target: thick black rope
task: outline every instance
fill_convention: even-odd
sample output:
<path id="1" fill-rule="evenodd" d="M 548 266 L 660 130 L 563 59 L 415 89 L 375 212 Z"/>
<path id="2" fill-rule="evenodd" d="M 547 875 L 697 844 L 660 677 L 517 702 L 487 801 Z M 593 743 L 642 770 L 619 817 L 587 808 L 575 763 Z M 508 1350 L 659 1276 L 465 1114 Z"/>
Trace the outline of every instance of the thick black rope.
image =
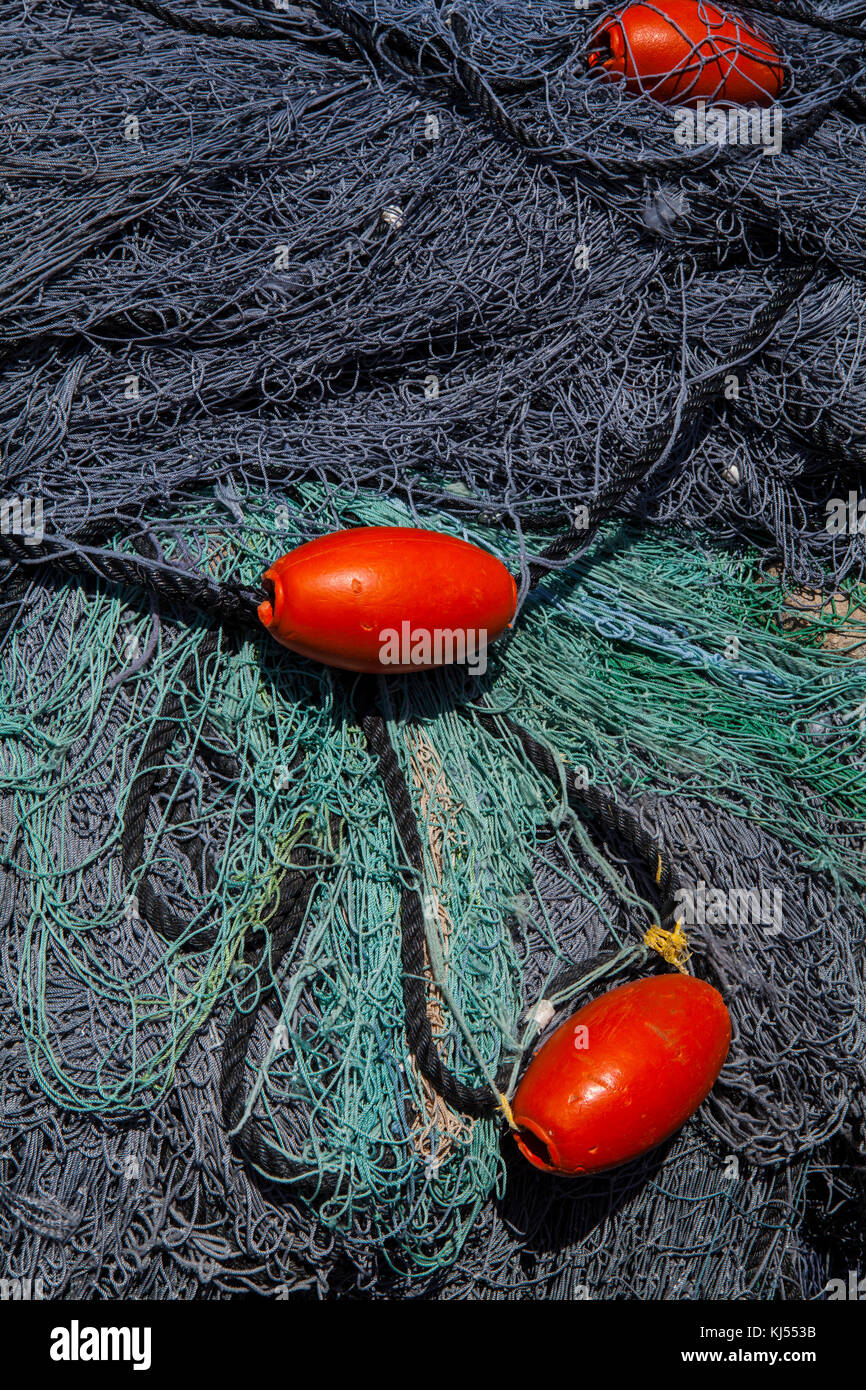
<path id="1" fill-rule="evenodd" d="M 255 40 L 277 40 L 286 38 L 286 32 L 271 24 L 254 20 L 214 20 L 202 15 L 193 15 L 155 0 L 124 0 L 132 7 L 149 15 L 167 26 L 184 33 L 219 38 L 233 38 Z M 278 23 L 276 12 L 273 19 Z"/>
<path id="2" fill-rule="evenodd" d="M 490 732 L 499 736 L 507 735 L 520 746 L 531 765 L 556 787 L 561 788 L 564 784 L 569 806 L 588 809 L 601 824 L 606 838 L 619 840 L 643 865 L 656 887 L 661 913 L 659 925 L 665 932 L 672 932 L 676 923 L 676 899 L 680 886 L 679 876 L 675 866 L 665 850 L 643 826 L 636 812 L 599 787 L 568 779 L 568 769 L 545 743 L 535 738 L 529 731 L 505 714 L 490 712 L 479 699 L 470 706 L 479 723 Z"/>
<path id="3" fill-rule="evenodd" d="M 381 776 L 397 836 L 412 881 L 403 883 L 400 904 L 402 986 L 407 1045 L 420 1073 L 453 1110 L 476 1117 L 493 1114 L 501 1102 L 490 1085 L 469 1086 L 445 1065 L 434 1038 L 428 1012 L 428 972 L 423 898 L 423 850 L 409 790 L 385 721 L 375 707 L 372 680 L 359 684 L 358 719 Z M 236 1151 L 259 1171 L 277 1181 L 291 1181 L 297 1191 L 322 1195 L 335 1189 L 336 1176 L 314 1174 L 299 1160 L 289 1158 L 271 1143 L 257 1117 L 251 1115 L 241 1124 L 247 1096 L 245 1077 L 247 1055 L 261 1009 L 274 997 L 280 965 L 300 931 L 315 882 L 316 855 L 304 845 L 293 854 L 291 865 L 280 877 L 277 898 L 256 967 L 246 977 L 223 1045 L 220 1084 L 224 1120 Z M 121 838 L 124 875 L 132 878 L 143 858 L 147 817 L 156 786 L 164 774 L 166 758 L 179 730 L 183 704 L 177 692 L 170 692 L 150 733 L 126 802 Z M 599 820 L 607 837 L 615 836 L 636 854 L 653 878 L 662 902 L 661 926 L 668 931 L 678 877 L 668 857 L 641 825 L 636 814 L 596 787 L 569 792 L 569 800 L 589 809 Z M 473 710 L 485 729 L 517 739 L 533 766 L 557 787 L 561 782 L 561 768 L 551 751 L 508 718 L 488 714 L 477 704 Z M 143 919 L 162 936 L 175 942 L 189 930 L 151 885 L 148 876 L 140 877 L 137 902 Z M 219 651 L 219 636 L 212 631 L 180 673 L 181 684 L 191 680 L 202 659 Z M 574 965 L 556 979 L 555 988 L 563 988 L 587 973 L 588 966 Z M 188 944 L 200 950 L 217 939 L 212 929 L 191 933 Z M 495 1080 L 500 1096 L 507 1083 L 508 1067 L 503 1065 Z"/>
<path id="4" fill-rule="evenodd" d="M 256 40 L 276 40 L 294 36 L 284 26 L 288 21 L 293 26 L 303 25 L 303 15 L 282 16 L 277 12 L 270 13 L 260 5 L 251 3 L 247 7 L 258 9 L 263 20 L 215 20 L 189 14 L 155 0 L 123 0 L 126 4 L 147 14 L 168 26 L 191 35 Z M 407 32 L 398 26 L 371 21 L 347 5 L 338 5 L 329 0 L 305 0 L 309 7 L 325 16 L 366 52 L 380 53 L 382 44 L 389 44 L 404 55 L 419 54 L 425 47 L 435 52 L 432 39 L 423 45 L 417 44 Z M 743 0 L 739 8 L 794 22 L 843 37 L 866 41 L 866 24 L 852 24 L 848 18 L 841 20 L 821 14 L 802 5 L 788 4 L 775 0 Z M 719 9 L 727 11 L 726 0 L 716 0 Z M 599 9 L 614 10 L 617 6 L 597 5 Z M 562 44 L 565 57 L 572 49 Z M 462 16 L 455 14 L 455 23 L 462 21 Z M 424 71 L 419 62 L 416 71 Z"/>
<path id="5" fill-rule="evenodd" d="M 510 1068 L 503 1066 L 496 1075 L 496 1086 L 467 1086 L 444 1063 L 433 1036 L 427 1005 L 426 935 L 423 902 L 423 849 L 410 793 L 384 718 L 375 706 L 370 685 L 361 694 L 360 722 L 369 748 L 377 762 L 399 843 L 413 880 L 402 885 L 400 911 L 404 1009 L 407 1040 L 420 1072 L 452 1109 L 475 1117 L 493 1114 L 500 1106 Z M 472 705 L 477 720 L 490 732 L 517 740 L 532 766 L 559 789 L 564 781 L 570 806 L 591 811 L 608 839 L 616 838 L 642 862 L 656 887 L 661 909 L 659 926 L 666 932 L 673 932 L 678 875 L 667 853 L 644 828 L 635 812 L 598 787 L 577 787 L 551 751 L 511 719 L 486 712 L 481 704 Z M 585 976 L 592 966 L 577 964 L 556 978 L 554 991 Z"/>
<path id="6" fill-rule="evenodd" d="M 502 84 L 487 78 L 465 55 L 456 41 L 451 48 L 431 36 L 418 43 L 406 31 L 367 20 L 350 6 L 331 0 L 311 0 L 312 7 L 339 29 L 375 62 L 389 59 L 393 67 L 408 78 L 438 77 L 456 98 L 468 95 L 493 124 L 526 152 L 558 172 L 574 174 L 584 168 L 593 170 L 602 178 L 669 176 L 707 163 L 708 157 L 704 151 L 661 158 L 644 156 L 609 160 L 578 150 L 541 146 L 528 128 L 501 105 L 496 88 L 504 92 Z M 852 78 L 844 89 L 788 128 L 788 144 L 801 142 L 816 131 L 858 79 Z M 811 16 L 799 7 L 787 6 L 789 17 L 808 24 L 813 17 L 817 26 L 866 41 L 866 28 L 846 26 L 820 16 Z M 711 162 L 716 165 L 746 158 L 750 152 L 746 146 L 732 145 L 714 150 Z M 434 52 L 440 65 L 432 71 L 424 58 Z M 460 27 L 452 23 L 455 40 L 459 37 Z"/>
<path id="7" fill-rule="evenodd" d="M 60 536 L 50 536 L 37 545 L 31 545 L 22 536 L 0 533 L 0 556 L 16 564 L 29 567 L 50 565 L 50 572 L 59 570 L 76 576 L 101 580 L 113 585 L 127 586 L 148 592 L 160 602 L 188 609 L 219 620 L 223 625 L 249 628 L 257 625 L 257 605 L 264 596 L 263 592 L 181 569 L 137 553 L 126 553 L 83 545 Z"/>
<path id="8" fill-rule="evenodd" d="M 434 1038 L 427 1008 L 427 987 L 426 934 L 422 897 L 424 876 L 423 849 L 410 794 L 384 719 L 375 706 L 372 682 L 362 686 L 359 693 L 360 723 L 369 748 L 376 761 L 390 809 L 398 841 L 413 881 L 403 883 L 400 905 L 402 983 L 407 1042 L 420 1072 L 452 1109 L 473 1116 L 492 1114 L 497 1106 L 497 1098 L 488 1086 L 471 1087 L 462 1082 L 443 1062 Z"/>
<path id="9" fill-rule="evenodd" d="M 237 1007 L 224 1039 L 220 1079 L 223 1119 L 236 1151 L 266 1177 L 292 1183 L 296 1191 L 321 1197 L 336 1190 L 337 1175 L 317 1172 L 274 1147 L 257 1116 L 243 1117 L 248 1098 L 245 1077 L 248 1051 L 262 1009 L 274 999 L 281 966 L 304 921 L 320 864 L 311 848 L 300 846 L 280 880 L 257 963 L 240 986 Z M 426 938 L 423 900 L 423 849 L 409 790 L 384 720 L 369 697 L 369 685 L 360 713 L 361 727 L 379 770 L 411 882 L 403 882 L 400 906 L 402 986 L 407 1044 L 420 1073 L 452 1109 L 473 1116 L 491 1115 L 500 1105 L 508 1068 L 500 1068 L 495 1086 L 467 1086 L 446 1066 L 438 1050 L 428 1015 Z M 195 610 L 229 625 L 254 626 L 260 592 L 177 569 L 142 555 L 100 550 L 56 537 L 33 547 L 15 536 L 0 536 L 0 556 L 22 566 L 47 565 L 115 584 L 145 589 L 161 602 Z M 554 541 L 530 569 L 532 584 L 589 542 L 599 526 L 718 393 L 731 366 L 755 351 L 812 277 L 814 266 L 801 266 L 760 311 L 723 368 L 686 392 L 677 416 L 652 428 L 640 452 L 625 461 L 616 479 L 593 500 L 589 528 L 572 528 Z M 450 80 L 448 70 L 501 129 L 539 154 L 526 130 L 503 110 L 487 80 L 459 53 L 427 43 L 418 49 L 400 29 L 370 24 L 345 6 L 318 0 L 313 5 L 364 51 L 415 78 L 429 73 L 431 53 L 440 65 L 432 74 Z M 591 811 L 609 839 L 614 837 L 634 853 L 650 874 L 660 897 L 662 930 L 672 931 L 678 874 L 666 853 L 645 830 L 635 812 L 595 786 L 576 789 L 566 782 L 569 804 Z M 183 711 L 179 695 L 171 694 L 148 738 L 127 802 L 121 839 L 124 870 L 129 877 L 142 861 L 148 811 Z M 475 717 L 490 732 L 515 738 L 533 767 L 559 788 L 564 770 L 549 748 L 512 720 L 474 705 Z M 130 0 L 138 8 L 185 31 L 219 37 L 279 39 L 283 34 L 256 22 L 224 24 L 180 15 L 153 0 Z M 163 937 L 177 941 L 188 930 L 144 876 L 138 884 L 139 905 L 148 923 Z M 209 633 L 199 653 L 182 670 L 181 681 L 191 679 L 196 662 L 219 649 L 219 637 Z M 586 976 L 592 963 L 583 962 L 557 975 L 553 991 Z M 216 938 L 206 929 L 189 937 L 198 950 Z M 845 32 L 823 20 L 815 26 Z M 783 7 L 767 11 L 786 17 Z M 210 863 L 203 854 L 205 881 Z"/>
<path id="10" fill-rule="evenodd" d="M 783 3 L 783 0 L 742 0 L 742 9 L 801 24 L 807 27 L 815 28 L 838 36 L 866 42 L 866 24 L 852 24 L 849 18 L 839 20 L 829 16 L 822 15 L 808 7 L 797 4 Z M 726 0 L 713 0 L 719 9 L 726 10 Z"/>
<path id="11" fill-rule="evenodd" d="M 567 769 L 547 745 L 534 737 L 529 731 L 505 714 L 489 712 L 479 700 L 470 706 L 479 723 L 491 733 L 501 736 L 506 733 L 521 747 L 531 765 L 556 787 L 565 787 L 569 805 L 586 807 L 599 820 L 608 838 L 616 837 L 630 849 L 647 870 L 656 885 L 662 908 L 661 927 L 671 932 L 675 922 L 675 899 L 680 886 L 677 870 L 667 854 L 643 826 L 635 812 L 599 787 L 568 780 Z"/>
<path id="12" fill-rule="evenodd" d="M 558 172 L 575 174 L 582 169 L 590 169 L 603 178 L 666 176 L 708 163 L 706 152 L 660 158 L 646 156 L 608 160 L 585 151 L 539 145 L 532 131 L 503 107 L 497 96 L 495 79 L 487 79 L 462 51 L 457 43 L 448 48 L 439 37 L 425 37 L 419 44 L 404 30 L 370 21 L 349 6 L 332 0 L 310 0 L 311 7 L 329 21 L 374 62 L 389 64 L 398 74 L 412 79 L 437 77 L 457 99 L 468 95 L 496 128 L 529 154 Z M 852 79 L 843 89 L 788 130 L 789 141 L 799 142 L 815 132 L 857 79 Z M 750 152 L 746 146 L 730 145 L 713 151 L 712 164 L 747 158 Z M 866 40 L 865 28 L 854 28 L 846 36 Z M 816 15 L 817 27 L 825 28 L 836 23 Z M 805 13 L 796 9 L 797 22 L 808 23 Z M 431 70 L 429 54 L 434 54 L 438 63 Z"/>
<path id="13" fill-rule="evenodd" d="M 473 1116 L 492 1114 L 503 1099 L 489 1086 L 467 1086 L 442 1062 L 427 1013 L 426 938 L 422 898 L 423 850 L 409 791 L 382 715 L 375 710 L 368 685 L 362 687 L 361 726 L 380 773 L 406 863 L 415 880 L 401 890 L 401 954 L 407 1043 L 420 1072 L 453 1109 Z M 159 601 L 194 609 L 230 626 L 257 627 L 258 591 L 173 568 L 155 558 L 76 545 L 54 537 L 30 547 L 21 536 L 0 535 L 0 555 L 24 567 L 45 565 L 112 583 L 145 589 Z M 571 528 L 549 545 L 529 571 L 532 584 L 584 547 L 602 522 L 720 390 L 730 366 L 755 352 L 812 277 L 812 265 L 799 267 L 756 316 L 726 364 L 687 392 L 677 413 L 650 431 L 640 452 L 625 461 L 616 479 L 593 502 L 589 528 Z M 275 972 L 298 932 L 313 885 L 312 861 L 301 856 L 281 879 L 274 919 L 258 965 L 244 988 L 242 1002 L 227 1035 L 221 1082 L 228 1129 L 237 1130 L 244 1110 L 243 1070 L 259 1007 L 244 1012 L 243 1004 L 271 997 Z M 175 696 L 167 706 L 166 716 L 151 731 L 127 808 L 122 840 L 125 865 L 130 872 L 141 859 L 148 805 L 177 725 L 181 702 Z M 663 926 L 669 919 L 673 867 L 632 813 L 598 789 L 586 789 L 577 799 L 598 816 L 606 832 L 618 835 L 658 877 L 656 881 L 663 900 Z M 252 1116 L 234 1136 L 250 1163 L 275 1177 L 312 1183 L 322 1193 L 325 1180 L 305 1172 L 271 1145 Z M 536 768 L 559 786 L 560 767 L 550 751 L 517 725 L 506 724 Z M 140 898 L 155 928 L 175 940 L 183 930 L 145 881 Z M 477 707 L 478 719 L 493 718 Z M 501 1093 L 503 1077 L 495 1079 Z"/>
<path id="14" fill-rule="evenodd" d="M 858 436 L 853 435 L 850 429 L 836 422 L 831 412 L 822 411 L 816 419 L 809 420 L 810 412 L 803 406 L 789 401 L 788 412 L 793 430 L 799 430 L 813 449 L 840 461 L 858 468 L 866 474 L 866 439 L 862 433 Z"/>
<path id="15" fill-rule="evenodd" d="M 268 924 L 267 939 L 256 967 L 245 979 L 238 991 L 238 1005 L 225 1036 L 221 1060 L 220 1087 L 224 1122 L 233 1146 L 247 1162 L 273 1181 L 292 1182 L 293 1190 L 307 1196 L 328 1196 L 337 1189 L 338 1176 L 326 1170 L 312 1172 L 309 1165 L 278 1150 L 267 1136 L 261 1121 L 253 1114 L 242 1120 L 247 1101 L 246 1071 L 247 1055 L 261 1009 L 275 999 L 280 966 L 302 928 L 321 862 L 310 848 L 300 845 L 292 855 L 291 866 L 280 877 L 276 906 Z"/>

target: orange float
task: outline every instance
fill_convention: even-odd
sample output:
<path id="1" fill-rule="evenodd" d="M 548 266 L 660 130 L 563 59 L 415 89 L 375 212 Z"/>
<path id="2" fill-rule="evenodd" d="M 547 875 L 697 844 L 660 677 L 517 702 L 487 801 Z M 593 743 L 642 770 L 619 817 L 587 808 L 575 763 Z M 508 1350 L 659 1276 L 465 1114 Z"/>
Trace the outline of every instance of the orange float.
<path id="1" fill-rule="evenodd" d="M 668 105 L 695 106 L 701 101 L 718 106 L 769 106 L 778 100 L 785 82 L 785 68 L 770 41 L 737 16 L 715 6 L 695 0 L 660 0 L 660 4 L 633 3 L 604 18 L 593 34 L 587 59 L 590 69 L 599 72 L 604 80 L 625 80 L 626 90 L 635 95 L 644 95 Z"/>
<path id="2" fill-rule="evenodd" d="M 595 999 L 562 1024 L 532 1059 L 512 1101 L 517 1144 L 524 1156 L 537 1168 L 560 1174 L 589 1174 L 613 1168 L 646 1153 L 677 1131 L 697 1109 L 715 1082 L 727 1055 L 731 1036 L 730 1017 L 720 994 L 711 985 L 687 975 L 662 975 L 621 986 Z"/>
<path id="3" fill-rule="evenodd" d="M 366 527 L 340 531 L 306 543 L 274 562 L 262 578 L 272 595 L 258 606 L 259 617 L 273 638 L 296 653 L 333 667 L 367 673 L 411 672 L 458 661 L 471 666 L 514 618 L 517 593 L 513 576 L 495 556 L 461 539 L 424 529 L 393 527 Z"/>

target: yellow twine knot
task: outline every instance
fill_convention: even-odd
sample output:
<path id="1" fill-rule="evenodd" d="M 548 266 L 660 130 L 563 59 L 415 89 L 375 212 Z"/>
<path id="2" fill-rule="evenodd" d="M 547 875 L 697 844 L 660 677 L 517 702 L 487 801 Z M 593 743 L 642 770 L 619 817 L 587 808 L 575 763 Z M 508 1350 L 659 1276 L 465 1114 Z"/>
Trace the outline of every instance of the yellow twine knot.
<path id="1" fill-rule="evenodd" d="M 682 973 L 686 973 L 685 967 L 690 955 L 683 920 L 678 920 L 673 931 L 666 931 L 657 924 L 652 925 L 646 933 L 644 939 L 644 945 L 658 952 L 667 963 L 672 965 Z"/>
<path id="2" fill-rule="evenodd" d="M 515 1122 L 512 1109 L 508 1099 L 504 1093 L 498 1093 L 499 1104 L 509 1128 L 514 1132 L 518 1132 L 518 1128 Z"/>

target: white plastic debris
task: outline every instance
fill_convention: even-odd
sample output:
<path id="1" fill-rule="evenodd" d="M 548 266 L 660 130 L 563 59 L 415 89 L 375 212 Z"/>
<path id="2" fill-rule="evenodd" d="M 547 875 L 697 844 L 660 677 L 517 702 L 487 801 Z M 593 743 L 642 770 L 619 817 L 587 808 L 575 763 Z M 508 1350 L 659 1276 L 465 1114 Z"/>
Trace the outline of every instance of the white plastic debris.
<path id="1" fill-rule="evenodd" d="M 388 226 L 398 228 L 403 225 L 404 215 L 403 210 L 397 205 L 388 205 L 381 211 L 381 221 Z"/>
<path id="2" fill-rule="evenodd" d="M 555 1008 L 549 999 L 543 998 L 526 1014 L 527 1020 L 534 1023 L 538 1032 L 544 1031 L 554 1016 Z"/>

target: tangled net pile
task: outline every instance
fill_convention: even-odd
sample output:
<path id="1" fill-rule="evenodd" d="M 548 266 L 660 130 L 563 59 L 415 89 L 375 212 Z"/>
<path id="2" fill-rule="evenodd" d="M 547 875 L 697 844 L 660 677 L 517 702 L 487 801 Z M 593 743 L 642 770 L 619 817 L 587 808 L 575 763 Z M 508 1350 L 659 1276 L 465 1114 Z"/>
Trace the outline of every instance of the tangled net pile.
<path id="1" fill-rule="evenodd" d="M 2 17 L 2 498 L 41 499 L 47 528 L 84 573 L 45 564 L 29 541 L 4 546 L 0 664 L 0 1237 L 8 1277 L 41 1278 L 47 1296 L 819 1297 L 829 1277 L 862 1263 L 866 889 L 865 628 L 858 605 L 865 532 L 827 528 L 827 500 L 856 492 L 866 454 L 866 208 L 863 197 L 866 19 L 860 4 L 744 6 L 785 57 L 783 150 L 676 146 L 670 110 L 593 79 L 580 57 L 603 8 L 551 3 L 207 5 L 188 0 L 14 0 Z M 682 883 L 780 892 L 784 922 L 695 924 L 689 946 L 733 1014 L 732 1054 L 707 1105 L 674 1141 L 623 1171 L 568 1184 L 529 1169 L 496 1119 L 455 1114 L 418 1071 L 406 1041 L 398 918 L 407 866 L 347 682 L 272 645 L 85 573 L 100 547 L 247 586 L 291 546 L 342 525 L 422 525 L 464 536 L 499 554 L 520 578 L 521 615 L 480 682 L 490 719 L 511 715 L 588 780 L 624 799 L 675 860 Z M 582 819 L 518 746 L 476 716 L 465 671 L 382 682 L 381 700 L 424 843 L 430 1024 L 446 1063 L 465 1084 L 484 1085 L 506 1062 L 513 1078 L 538 1040 L 538 1001 L 571 1007 L 595 990 L 665 967 L 642 940 L 653 916 L 635 856 Z M 305 1169 L 304 1181 L 278 1183 L 243 1159 L 225 1122 L 219 1058 L 237 1009 L 253 1011 L 241 1116 Z M 581 555 L 535 567 L 548 544 L 652 438 L 655 464 Z M 266 936 L 281 877 L 302 849 L 310 894 L 264 1006 L 248 946 Z M 790 309 L 743 359 L 738 344 L 769 298 L 800 276 Z M 722 369 L 730 387 L 690 414 L 685 392 Z M 834 597 L 808 625 L 795 619 L 804 586 Z M 144 772 L 150 780 L 136 836 L 129 811 Z"/>

